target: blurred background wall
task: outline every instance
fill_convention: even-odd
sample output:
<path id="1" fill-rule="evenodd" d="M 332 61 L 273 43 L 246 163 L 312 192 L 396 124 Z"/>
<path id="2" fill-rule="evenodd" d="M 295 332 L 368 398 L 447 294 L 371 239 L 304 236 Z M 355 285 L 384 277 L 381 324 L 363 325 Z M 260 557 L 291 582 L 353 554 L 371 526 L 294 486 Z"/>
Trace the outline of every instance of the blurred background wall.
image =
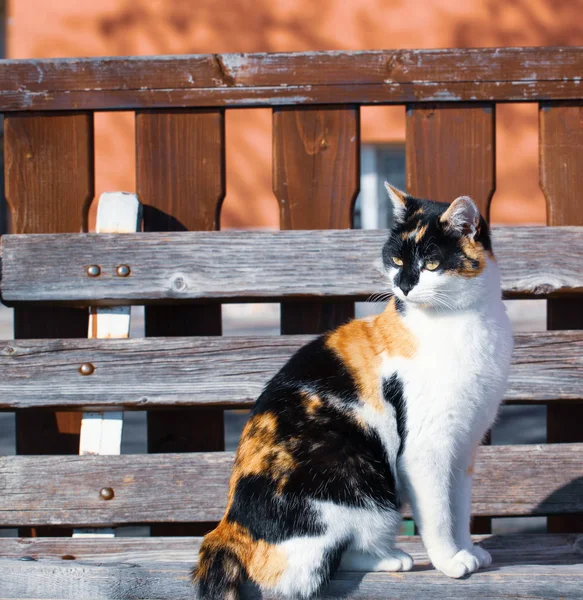
<path id="1" fill-rule="evenodd" d="M 72 0 L 8 0 L 7 51 L 8 58 L 27 58 L 234 52 L 336 50 L 543 45 L 583 45 L 583 0 L 316 0 L 102 0 L 95 2 Z M 270 109 L 227 110 L 227 194 L 222 214 L 222 227 L 279 227 L 278 208 L 271 190 L 271 113 Z M 537 105 L 508 104 L 497 107 L 497 187 L 491 211 L 494 223 L 543 223 L 545 219 L 544 199 L 538 185 L 537 149 Z M 96 115 L 96 196 L 107 190 L 135 190 L 133 115 L 128 113 L 101 113 Z M 373 149 L 389 144 L 391 155 L 398 155 L 404 141 L 405 107 L 366 107 L 362 109 L 362 140 Z"/>

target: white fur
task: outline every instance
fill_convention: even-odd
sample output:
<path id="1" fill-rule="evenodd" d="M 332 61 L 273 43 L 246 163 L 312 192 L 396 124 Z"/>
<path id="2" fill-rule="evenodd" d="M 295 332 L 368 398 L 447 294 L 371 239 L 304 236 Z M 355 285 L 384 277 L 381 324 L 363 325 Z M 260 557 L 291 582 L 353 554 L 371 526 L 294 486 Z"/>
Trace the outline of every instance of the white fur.
<path id="1" fill-rule="evenodd" d="M 477 277 L 468 279 L 455 275 L 423 271 L 418 285 L 405 297 L 396 285 L 393 292 L 407 304 L 403 320 L 418 342 L 418 349 L 412 359 L 402 362 L 396 369 L 385 363 L 384 378 L 396 373 L 403 382 L 406 411 L 407 436 L 405 447 L 399 466 L 400 479 L 409 491 L 412 508 L 430 558 L 436 567 L 451 577 L 460 577 L 490 563 L 490 556 L 481 549 L 472 547 L 469 532 L 471 492 L 471 465 L 477 446 L 494 420 L 506 386 L 513 343 L 510 323 L 501 300 L 499 271 L 496 262 L 487 257 L 485 270 Z"/>

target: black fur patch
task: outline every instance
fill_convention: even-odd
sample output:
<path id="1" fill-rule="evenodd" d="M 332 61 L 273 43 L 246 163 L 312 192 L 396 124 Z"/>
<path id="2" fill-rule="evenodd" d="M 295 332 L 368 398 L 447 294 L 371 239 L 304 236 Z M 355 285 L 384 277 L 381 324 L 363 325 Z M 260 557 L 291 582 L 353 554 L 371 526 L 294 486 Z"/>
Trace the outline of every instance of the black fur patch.
<path id="1" fill-rule="evenodd" d="M 385 401 L 391 404 L 395 410 L 397 429 L 400 440 L 398 454 L 402 454 L 406 439 L 406 416 L 405 412 L 403 387 L 402 383 L 395 373 L 390 378 L 383 381 L 383 394 Z"/>

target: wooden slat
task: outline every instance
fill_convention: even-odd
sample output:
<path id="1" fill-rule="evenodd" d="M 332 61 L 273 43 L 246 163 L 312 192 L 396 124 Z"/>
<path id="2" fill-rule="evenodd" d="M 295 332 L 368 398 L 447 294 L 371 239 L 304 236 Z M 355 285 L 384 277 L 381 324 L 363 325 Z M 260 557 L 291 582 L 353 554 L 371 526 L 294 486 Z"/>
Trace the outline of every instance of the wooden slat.
<path id="1" fill-rule="evenodd" d="M 4 483 L 0 501 L 0 525 L 62 525 L 89 526 L 172 522 L 215 521 L 221 518 L 226 506 L 228 482 L 233 460 L 233 453 L 209 452 L 210 453 L 103 456 L 16 456 L 0 458 L 0 480 Z M 573 513 L 583 510 L 583 443 L 523 446 L 492 446 L 479 448 L 474 481 L 473 515 L 501 516 Z M 111 487 L 116 495 L 112 500 L 104 501 L 98 492 L 104 487 Z M 404 514 L 409 517 L 410 511 L 405 507 Z"/>
<path id="2" fill-rule="evenodd" d="M 540 181 L 547 203 L 548 224 L 552 226 L 573 225 L 583 225 L 583 211 L 580 191 L 583 187 L 583 102 L 569 104 L 542 104 L 540 109 Z M 550 407 L 547 413 L 547 437 L 549 442 L 570 442 L 583 440 L 583 432 L 580 425 L 583 421 L 583 406 L 560 406 Z M 583 329 L 583 301 L 571 299 L 550 300 L 547 307 L 548 328 L 553 330 L 570 329 Z M 583 532 L 583 515 L 566 518 L 554 518 L 549 520 L 548 527 L 551 532 L 575 531 Z M 578 253 L 578 259 L 582 262 L 582 255 Z"/>
<path id="3" fill-rule="evenodd" d="M 275 110 L 273 116 L 274 155 L 273 174 L 274 191 L 280 207 L 281 228 L 285 230 L 300 229 L 342 229 L 351 227 L 354 202 L 358 193 L 360 172 L 359 163 L 360 144 L 359 109 L 354 107 L 340 108 L 294 109 L 287 108 Z M 318 333 L 331 329 L 355 316 L 353 303 L 331 304 L 311 303 L 299 305 L 281 304 L 281 333 L 286 334 Z"/>
<path id="4" fill-rule="evenodd" d="M 457 104 L 418 105 L 412 104 L 407 107 L 406 129 L 406 168 L 407 190 L 415 196 L 445 202 L 451 202 L 460 195 L 468 195 L 473 198 L 484 217 L 489 221 L 490 203 L 495 187 L 495 106 L 491 104 Z M 473 533 L 490 533 L 490 523 L 486 520 L 475 520 L 472 526 Z M 484 443 L 490 443 L 488 433 Z"/>
<path id="5" fill-rule="evenodd" d="M 407 106 L 406 137 L 407 190 L 415 196 L 449 203 L 462 194 L 473 198 L 483 215 L 488 218 L 491 198 L 495 188 L 495 107 L 491 104 L 466 105 L 458 103 L 454 104 L 421 106 L 411 105 Z"/>
<path id="6" fill-rule="evenodd" d="M 220 207 L 225 194 L 225 151 L 224 110 L 184 110 L 139 112 L 136 116 L 137 174 L 137 189 L 144 206 L 144 231 L 159 231 L 214 230 L 219 228 Z M 168 413 L 163 411 L 148 417 L 148 452 L 174 452 L 216 450 L 224 450 L 224 423 L 222 411 L 206 409 L 195 414 L 190 411 Z M 147 307 L 145 314 L 146 336 L 217 335 L 222 334 L 221 306 L 202 304 L 198 306 L 166 307 Z M 154 528 L 152 534 L 157 535 L 169 534 L 167 530 Z M 192 529 L 181 533 L 200 534 L 202 530 Z M 178 277 L 173 279 L 173 286 L 180 285 Z"/>
<path id="7" fill-rule="evenodd" d="M 87 210 L 93 195 L 93 119 L 90 113 L 47 115 L 30 113 L 9 115 L 5 119 L 5 145 L 6 195 L 12 214 L 13 232 L 18 233 L 50 233 L 77 232 L 86 228 Z M 16 449 L 19 454 L 74 453 L 78 452 L 80 421 L 80 414 L 58 414 L 26 412 L 16 414 Z M 87 334 L 88 311 L 68 308 L 20 308 L 14 312 L 14 329 L 16 338 L 80 337 Z"/>
<path id="8" fill-rule="evenodd" d="M 0 409 L 7 410 L 39 408 L 82 410 L 90 408 L 138 410 L 169 407 L 210 406 L 223 408 L 250 407 L 266 383 L 295 351 L 312 336 L 245 337 L 161 338 L 122 340 L 38 340 L 0 341 Z M 513 361 L 506 401 L 510 403 L 575 403 L 583 400 L 583 332 L 551 332 L 547 333 L 516 334 Z M 96 369 L 91 376 L 81 376 L 77 369 L 85 362 L 91 362 Z"/>
<path id="9" fill-rule="evenodd" d="M 317 598 L 367 600 L 454 600 L 462 598 L 477 598 L 491 600 L 506 600 L 510 598 L 527 598 L 531 600 L 580 600 L 583 575 L 580 565 L 516 565 L 477 572 L 466 580 L 452 580 L 431 569 L 414 571 L 406 574 L 337 572 L 329 587 Z M 0 567 L 6 574 L 6 591 L 0 597 L 13 599 L 32 598 L 36 600 L 91 600 L 95 598 L 122 599 L 144 598 L 161 600 L 190 599 L 195 594 L 190 581 L 191 563 L 118 564 L 114 563 L 88 564 L 64 561 L 23 562 L 12 559 L 1 559 Z M 259 592 L 256 587 L 244 583 L 242 593 L 243 600 L 282 600 L 280 595 Z"/>
<path id="10" fill-rule="evenodd" d="M 189 584 L 189 571 L 196 560 L 201 538 L 121 538 L 107 542 L 98 540 L 91 541 L 58 539 L 0 539 L 0 572 L 4 584 L 1 598 L 25 598 L 73 600 L 92 600 L 96 598 L 148 598 L 171 599 L 192 597 L 193 592 Z M 323 597 L 399 600 L 474 598 L 493 600 L 506 600 L 510 597 L 546 600 L 579 600 L 583 577 L 581 546 L 583 541 L 579 535 L 511 535 L 504 536 L 481 536 L 473 538 L 492 553 L 494 566 L 486 571 L 480 571 L 463 581 L 449 579 L 432 569 L 419 537 L 397 538 L 397 545 L 414 557 L 416 568 L 412 573 L 396 574 L 338 572 Z M 245 585 L 243 590 L 244 598 L 260 598 L 256 591 Z"/>
<path id="11" fill-rule="evenodd" d="M 388 234 L 384 231 L 321 231 L 316 233 L 300 231 L 274 232 L 239 231 L 124 235 L 92 234 L 72 236 L 2 236 L 2 296 L 5 303 L 44 302 L 59 302 L 102 305 L 185 302 L 212 299 L 250 300 L 317 297 L 329 299 L 352 297 L 365 300 L 372 294 L 385 289 L 379 268 L 381 249 Z M 583 229 L 575 227 L 501 227 L 493 229 L 493 243 L 501 271 L 503 289 L 508 297 L 546 297 L 565 293 L 575 295 L 583 292 L 583 271 L 580 258 L 583 254 Z M 115 277 L 115 265 L 130 264 L 133 273 L 127 278 Z M 86 267 L 93 264 L 102 266 L 100 277 L 87 277 Z"/>
<path id="12" fill-rule="evenodd" d="M 110 540 L 95 540 L 63 538 L 0 538 L 0 558 L 60 559 L 64 561 L 102 562 L 135 563 L 192 563 L 196 560 L 202 539 L 197 537 L 179 537 L 131 538 L 120 537 Z M 524 565 L 581 564 L 583 557 L 583 537 L 577 534 L 506 534 L 473 536 L 473 540 L 492 553 L 495 568 L 504 565 Z M 399 536 L 396 545 L 412 556 L 417 567 L 429 566 L 430 562 L 419 536 Z"/>
<path id="13" fill-rule="evenodd" d="M 131 57 L 80 59 L 59 59 L 0 62 L 0 110 L 132 109 L 145 108 L 223 106 L 254 106 L 347 103 L 390 103 L 456 101 L 513 101 L 580 98 L 582 49 L 573 48 L 504 48 L 428 50 L 392 50 L 365 52 L 323 52 L 260 54 L 229 54 L 162 57 Z"/>

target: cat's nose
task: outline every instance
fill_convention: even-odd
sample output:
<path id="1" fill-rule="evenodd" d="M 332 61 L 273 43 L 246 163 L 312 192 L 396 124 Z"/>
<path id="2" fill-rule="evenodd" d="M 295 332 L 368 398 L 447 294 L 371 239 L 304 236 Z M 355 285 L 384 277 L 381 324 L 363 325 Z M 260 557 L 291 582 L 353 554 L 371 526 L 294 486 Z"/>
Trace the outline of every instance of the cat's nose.
<path id="1" fill-rule="evenodd" d="M 402 282 L 399 286 L 400 288 L 403 292 L 405 296 L 407 296 L 409 292 L 413 289 L 414 285 L 413 285 L 408 282 Z"/>

